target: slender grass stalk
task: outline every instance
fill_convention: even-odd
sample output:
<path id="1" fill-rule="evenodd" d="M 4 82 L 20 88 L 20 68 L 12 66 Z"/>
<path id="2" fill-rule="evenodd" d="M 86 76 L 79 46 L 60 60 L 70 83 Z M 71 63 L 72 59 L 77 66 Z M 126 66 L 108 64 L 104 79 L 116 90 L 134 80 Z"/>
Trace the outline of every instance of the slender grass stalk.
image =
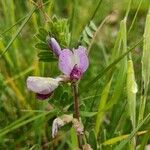
<path id="1" fill-rule="evenodd" d="M 90 21 L 94 19 L 98 10 L 99 10 L 99 8 L 102 2 L 102 0 L 99 0 L 99 1 L 94 11 L 92 16 L 91 17 Z"/>
<path id="2" fill-rule="evenodd" d="M 87 87 L 87 89 L 92 87 L 90 86 L 93 86 L 99 79 L 103 77 L 106 73 L 107 72 L 112 69 L 112 68 L 116 66 L 116 64 L 117 64 L 129 53 L 134 50 L 135 47 L 140 44 L 143 40 L 143 38 L 141 38 L 137 43 L 130 48 L 128 48 L 128 50 L 126 52 L 116 59 L 107 67 L 103 70 L 93 79 L 88 83 L 86 87 Z"/>
<path id="3" fill-rule="evenodd" d="M 8 44 L 0 55 L 0 58 L 2 58 L 2 57 L 8 50 L 13 43 L 14 41 L 20 33 L 31 17 L 37 8 L 38 7 L 34 6 L 31 11 L 30 11 L 25 19 L 21 25 L 11 39 Z M 47 2 L 42 5 L 45 5 L 49 3 L 49 2 L 48 0 Z"/>
<path id="4" fill-rule="evenodd" d="M 55 108 L 54 110 L 44 113 L 42 113 L 38 115 L 32 117 L 28 119 L 23 121 L 16 124 L 15 124 L 9 128 L 7 128 L 7 129 L 3 131 L 3 130 L 4 129 L 0 130 L 0 137 L 1 137 L 14 130 L 31 122 L 44 116 L 51 115 L 52 118 L 56 113 L 57 111 Z"/>
<path id="5" fill-rule="evenodd" d="M 130 0 L 128 4 L 127 10 L 126 11 L 125 18 L 127 18 L 129 14 L 131 8 L 132 0 Z"/>
<path id="6" fill-rule="evenodd" d="M 9 85 L 13 90 L 16 95 L 17 98 L 21 107 L 19 108 L 23 107 L 24 108 L 28 107 L 27 108 L 31 109 L 31 108 L 27 103 L 27 101 L 26 101 L 24 96 L 20 90 L 17 86 L 15 82 L 14 83 L 12 79 L 9 83 Z"/>
<path id="7" fill-rule="evenodd" d="M 24 20 L 27 16 L 25 16 L 21 18 L 11 26 L 6 29 L 1 33 L 0 32 L 0 36 L 2 36 L 6 33 L 8 32 L 13 28 Z"/>
<path id="8" fill-rule="evenodd" d="M 110 16 L 106 16 L 99 26 L 96 32 L 95 32 L 93 37 L 91 41 L 87 51 L 89 55 L 89 53 L 93 44 L 95 40 L 97 35 L 102 27 L 105 23 L 107 21 L 108 21 Z"/>
<path id="9" fill-rule="evenodd" d="M 15 13 L 15 7 L 14 0 L 11 0 L 10 5 L 11 18 L 10 21 L 11 19 L 11 24 L 15 24 L 16 20 Z M 13 43 L 12 45 L 14 50 L 14 56 L 13 54 L 14 58 L 18 58 L 19 58 L 19 54 L 20 56 L 18 49 L 19 51 L 18 39 L 16 39 Z M 17 67 L 19 71 L 20 67 L 20 61 L 17 59 L 16 59 L 15 63 L 17 64 L 15 65 L 19 67 Z M 15 25 L 14 28 L 12 30 L 12 36 L 14 32 L 15 34 L 17 31 L 17 29 Z"/>
<path id="10" fill-rule="evenodd" d="M 8 63 L 6 64 L 10 64 L 9 65 L 12 69 L 14 66 L 13 60 L 12 59 L 9 54 L 7 54 L 4 56 L 4 60 Z M 0 42 L 0 51 L 1 53 L 4 48 L 5 48 L 4 43 L 1 39 Z"/>
<path id="11" fill-rule="evenodd" d="M 143 139 L 141 143 L 140 149 L 138 150 L 145 150 L 146 146 L 147 145 L 150 138 L 150 128 L 149 128 L 144 137 L 143 138 Z"/>
<path id="12" fill-rule="evenodd" d="M 116 69 L 117 75 L 117 81 L 115 83 L 113 93 L 108 103 L 107 104 L 106 110 L 107 108 L 107 110 L 111 108 L 116 104 L 119 99 L 121 95 L 123 90 L 124 90 L 124 85 L 126 77 L 126 59 L 122 59 L 120 62 L 120 66 L 118 63 L 118 69 Z M 119 29 L 115 44 L 113 49 L 111 62 L 112 62 L 124 52 L 126 52 L 126 36 L 123 35 L 126 34 L 126 22 L 122 20 L 120 24 L 120 31 Z M 124 43 L 124 48 L 122 51 L 122 44 L 123 40 L 125 44 Z"/>
<path id="13" fill-rule="evenodd" d="M 138 13 L 140 8 L 143 1 L 144 0 L 140 0 L 139 4 L 133 19 L 128 31 L 128 35 L 131 31 L 131 29 L 132 29 L 136 19 Z"/>
<path id="14" fill-rule="evenodd" d="M 0 132 L 2 132 L 6 131 L 10 129 L 14 126 L 23 121 L 32 115 L 34 114 L 31 113 L 27 113 L 29 114 L 26 114 L 22 117 L 18 119 L 9 125 L 4 128 L 0 130 Z"/>
<path id="15" fill-rule="evenodd" d="M 127 135 L 122 135 L 115 137 L 112 138 L 107 140 L 101 144 L 105 146 L 112 145 L 120 141 L 127 139 L 130 135 L 131 134 L 125 134 Z M 136 132 L 138 133 L 135 135 L 140 136 L 146 134 L 147 134 L 147 130 L 143 131 Z"/>
<path id="16" fill-rule="evenodd" d="M 77 1 L 75 0 L 73 0 L 73 6 L 72 13 L 70 21 L 70 33 L 71 33 L 70 37 L 70 41 L 69 45 L 72 46 L 73 37 L 74 33 L 75 19 L 75 15 L 77 7 Z"/>
<path id="17" fill-rule="evenodd" d="M 114 150 L 119 150 L 123 149 L 126 144 L 132 140 L 132 139 L 138 131 L 144 124 L 150 120 L 150 112 L 137 126 L 131 133 L 127 139 L 123 140 L 120 144 L 116 146 Z"/>
<path id="18" fill-rule="evenodd" d="M 32 15 L 36 9 L 36 7 L 32 7 L 34 8 L 29 12 L 28 16 L 23 22 L 17 31 L 13 36 L 12 38 L 6 47 L 3 51 L 0 56 L 1 59 L 2 57 L 8 50 L 14 41 L 20 33 L 26 24 L 29 20 Z"/>
<path id="19" fill-rule="evenodd" d="M 16 79 L 20 78 L 25 75 L 34 70 L 34 67 L 32 66 L 30 67 L 16 75 L 11 78 L 10 78 L 5 81 L 5 84 L 7 84 L 14 80 L 18 80 Z"/>

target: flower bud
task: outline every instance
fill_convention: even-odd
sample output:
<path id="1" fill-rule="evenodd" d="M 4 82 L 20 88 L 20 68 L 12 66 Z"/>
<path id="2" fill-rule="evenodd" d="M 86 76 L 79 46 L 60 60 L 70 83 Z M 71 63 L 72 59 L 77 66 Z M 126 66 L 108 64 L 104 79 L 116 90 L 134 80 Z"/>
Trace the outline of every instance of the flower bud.
<path id="1" fill-rule="evenodd" d="M 61 52 L 61 48 L 57 41 L 53 38 L 51 38 L 48 36 L 46 40 L 47 40 L 48 46 L 52 49 L 56 56 L 59 56 Z"/>

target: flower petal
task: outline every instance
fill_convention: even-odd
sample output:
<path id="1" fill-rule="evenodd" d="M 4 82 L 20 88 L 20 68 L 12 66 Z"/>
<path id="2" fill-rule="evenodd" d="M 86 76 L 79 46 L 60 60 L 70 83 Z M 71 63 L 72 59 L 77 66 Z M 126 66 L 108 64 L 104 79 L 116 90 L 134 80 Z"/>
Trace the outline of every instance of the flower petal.
<path id="1" fill-rule="evenodd" d="M 53 38 L 47 37 L 47 41 L 50 48 L 52 48 L 52 49 L 56 56 L 59 56 L 61 52 L 61 48 L 57 41 Z"/>
<path id="2" fill-rule="evenodd" d="M 87 69 L 89 65 L 89 60 L 86 52 L 86 48 L 85 48 L 81 46 L 79 46 L 79 48 L 75 50 L 74 51 L 75 62 L 80 69 L 81 67 L 82 72 L 85 72 Z"/>
<path id="3" fill-rule="evenodd" d="M 64 74 L 69 76 L 74 66 L 74 56 L 71 50 L 67 49 L 63 49 L 65 50 L 62 50 L 61 54 L 59 56 L 59 68 Z"/>
<path id="4" fill-rule="evenodd" d="M 28 77 L 27 82 L 27 88 L 32 91 L 39 94 L 45 95 L 49 94 L 57 88 L 59 84 L 59 81 L 56 79 L 50 78 L 38 77 L 30 76 L 32 77 Z"/>
<path id="5" fill-rule="evenodd" d="M 81 67 L 80 69 L 77 65 L 77 63 L 73 68 L 70 74 L 70 79 L 75 81 L 80 79 L 81 78 L 83 71 L 82 73 Z"/>
<path id="6" fill-rule="evenodd" d="M 43 94 L 36 93 L 36 98 L 40 100 L 44 100 L 48 98 L 52 95 L 53 92 L 50 93 L 45 95 Z"/>

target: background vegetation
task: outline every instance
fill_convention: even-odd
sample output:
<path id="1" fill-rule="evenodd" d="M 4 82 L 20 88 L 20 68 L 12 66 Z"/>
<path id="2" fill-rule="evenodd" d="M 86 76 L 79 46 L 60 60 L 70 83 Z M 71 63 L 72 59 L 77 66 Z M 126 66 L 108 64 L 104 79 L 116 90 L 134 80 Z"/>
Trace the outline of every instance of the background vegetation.
<path id="1" fill-rule="evenodd" d="M 26 87 L 26 79 L 29 75 L 44 76 L 55 76 L 59 74 L 55 60 L 46 53 L 40 55 L 41 49 L 47 49 L 42 44 L 37 45 L 41 39 L 45 39 L 48 32 L 60 42 L 62 47 L 75 47 L 80 43 L 86 46 L 89 51 L 90 66 L 79 84 L 81 115 L 85 130 L 85 134 L 84 141 L 90 144 L 94 150 L 99 149 L 109 150 L 134 149 L 136 140 L 136 148 L 142 150 L 150 143 L 150 93 L 149 89 L 150 65 L 150 4 L 149 0 L 82 0 L 78 1 L 74 0 L 43 0 L 43 5 L 27 0 L 0 0 L 0 50 L 1 54 L 0 59 L 0 149 L 20 149 L 18 150 L 35 149 L 77 149 L 77 144 L 76 135 L 71 125 L 67 125 L 61 129 L 57 138 L 52 140 L 51 133 L 51 129 L 52 121 L 59 115 L 73 113 L 73 97 L 70 89 L 70 85 L 65 85 L 58 88 L 55 92 L 52 98 L 46 101 L 38 101 L 33 93 L 29 92 Z"/>

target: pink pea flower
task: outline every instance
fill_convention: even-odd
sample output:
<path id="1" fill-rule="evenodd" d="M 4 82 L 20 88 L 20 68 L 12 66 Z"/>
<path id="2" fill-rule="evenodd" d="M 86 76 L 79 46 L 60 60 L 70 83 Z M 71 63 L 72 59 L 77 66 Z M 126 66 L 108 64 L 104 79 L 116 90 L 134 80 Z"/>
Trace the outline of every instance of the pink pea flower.
<path id="1" fill-rule="evenodd" d="M 50 42 L 52 49 L 53 47 L 53 52 L 59 57 L 59 61 L 58 63 L 60 71 L 70 78 L 70 80 L 77 80 L 81 78 L 83 74 L 87 69 L 89 65 L 89 60 L 86 52 L 86 48 L 82 46 L 79 46 L 78 49 L 73 49 L 73 51 L 69 50 L 70 49 L 65 49 L 61 50 L 59 45 L 55 39 L 53 38 L 51 38 Z"/>
<path id="2" fill-rule="evenodd" d="M 66 49 L 62 50 L 62 51 L 59 56 L 59 68 L 65 75 L 69 76 L 71 80 L 76 80 L 80 79 L 83 74 L 87 69 L 89 65 L 89 62 L 88 57 L 86 53 L 86 48 L 79 46 L 79 48 L 72 51 L 68 49 Z"/>
<path id="3" fill-rule="evenodd" d="M 60 46 L 54 38 L 47 37 L 47 40 L 48 44 L 52 49 L 55 54 L 58 58 L 59 59 L 58 64 L 60 71 L 65 75 L 60 76 L 56 78 L 52 78 L 36 77 L 32 76 L 28 77 L 27 82 L 27 88 L 31 91 L 35 92 L 38 99 L 47 99 L 59 85 L 61 82 L 76 81 L 80 79 L 85 71 L 86 71 L 89 65 L 89 60 L 86 52 L 86 48 L 79 46 L 78 49 L 73 49 L 73 51 L 66 49 L 61 50 Z"/>
<path id="4" fill-rule="evenodd" d="M 62 80 L 63 82 L 64 80 L 64 78 L 63 77 L 51 78 L 31 76 L 27 78 L 27 88 L 31 91 L 35 92 L 37 97 L 37 98 L 42 100 L 46 99 L 51 96 L 51 95 L 56 88 L 58 87 Z"/>

